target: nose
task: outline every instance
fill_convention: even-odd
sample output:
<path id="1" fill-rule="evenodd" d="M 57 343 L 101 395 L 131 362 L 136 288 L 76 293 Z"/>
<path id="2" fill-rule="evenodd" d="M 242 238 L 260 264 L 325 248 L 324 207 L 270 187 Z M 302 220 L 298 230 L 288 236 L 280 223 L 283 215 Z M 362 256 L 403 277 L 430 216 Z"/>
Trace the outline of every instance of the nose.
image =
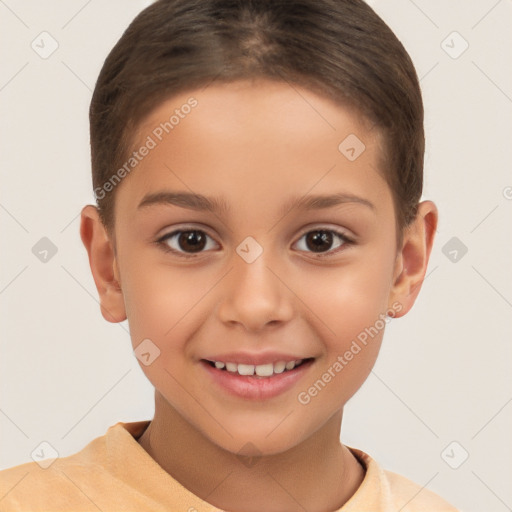
<path id="1" fill-rule="evenodd" d="M 264 251 L 252 264 L 247 262 L 235 253 L 233 260 L 233 268 L 227 275 L 222 290 L 222 298 L 217 310 L 220 319 L 224 324 L 241 325 L 248 331 L 259 332 L 267 326 L 276 326 L 288 322 L 293 316 L 293 293 L 287 286 L 286 279 L 279 275 L 278 266 L 272 263 Z"/>

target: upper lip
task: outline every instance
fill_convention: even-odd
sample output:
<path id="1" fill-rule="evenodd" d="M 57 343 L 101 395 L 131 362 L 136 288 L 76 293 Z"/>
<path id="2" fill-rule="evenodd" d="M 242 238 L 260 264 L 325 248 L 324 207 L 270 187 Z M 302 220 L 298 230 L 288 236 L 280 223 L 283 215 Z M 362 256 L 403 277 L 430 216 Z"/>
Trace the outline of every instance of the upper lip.
<path id="1" fill-rule="evenodd" d="M 233 352 L 209 356 L 203 359 L 215 362 L 230 362 L 240 364 L 244 364 L 255 365 L 255 366 L 279 362 L 279 361 L 288 362 L 299 360 L 310 359 L 310 357 L 294 355 L 271 351 L 266 352 L 251 353 L 247 352 Z"/>

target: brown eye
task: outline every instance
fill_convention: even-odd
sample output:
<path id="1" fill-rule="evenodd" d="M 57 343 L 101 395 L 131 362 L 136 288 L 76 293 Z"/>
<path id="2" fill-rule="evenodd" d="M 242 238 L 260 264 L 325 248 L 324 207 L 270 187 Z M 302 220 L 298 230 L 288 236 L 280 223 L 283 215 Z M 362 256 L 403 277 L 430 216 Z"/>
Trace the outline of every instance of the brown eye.
<path id="1" fill-rule="evenodd" d="M 333 242 L 333 237 L 331 233 L 327 231 L 314 231 L 306 234 L 306 243 L 307 247 L 312 249 L 313 252 L 322 252 L 325 250 L 329 250 Z"/>
<path id="2" fill-rule="evenodd" d="M 311 230 L 303 234 L 297 243 L 300 247 L 298 248 L 303 251 L 316 253 L 320 256 L 329 256 L 335 253 L 344 246 L 352 243 L 352 241 L 343 233 L 333 230 L 316 229 L 318 230 Z"/>
<path id="3" fill-rule="evenodd" d="M 205 248 L 206 243 L 206 239 L 203 232 L 196 231 L 184 231 L 186 232 L 181 232 L 177 240 L 180 248 L 186 251 L 194 252 L 198 252 Z"/>
<path id="4" fill-rule="evenodd" d="M 206 249 L 212 248 L 208 241 L 213 239 L 203 231 L 199 230 L 179 230 L 165 235 L 157 241 L 162 244 L 163 244 L 165 249 L 174 253 L 185 256 L 188 254 L 193 254 L 202 252 Z"/>

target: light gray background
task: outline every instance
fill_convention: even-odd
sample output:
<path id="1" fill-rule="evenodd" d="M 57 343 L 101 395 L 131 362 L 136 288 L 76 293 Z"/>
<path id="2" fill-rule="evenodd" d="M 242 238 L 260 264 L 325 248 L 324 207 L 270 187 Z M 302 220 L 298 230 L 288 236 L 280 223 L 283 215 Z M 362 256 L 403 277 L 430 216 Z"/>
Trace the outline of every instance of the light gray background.
<path id="1" fill-rule="evenodd" d="M 341 437 L 345 443 L 367 451 L 388 469 L 398 472 L 438 493 L 466 512 L 512 511 L 511 466 L 512 381 L 511 370 L 512 245 L 510 241 L 512 186 L 510 148 L 512 120 L 512 41 L 510 0 L 375 0 L 370 3 L 396 33 L 412 57 L 421 80 L 426 113 L 425 198 L 434 200 L 440 209 L 440 223 L 427 278 L 417 304 L 407 316 L 389 325 L 379 361 L 364 386 L 347 406 Z M 0 195 L 0 327 L 1 341 L 0 468 L 5 468 L 31 460 L 30 453 L 45 439 L 63 456 L 74 453 L 118 421 L 151 419 L 153 412 L 153 393 L 132 353 L 126 324 L 109 324 L 101 318 L 96 291 L 79 233 L 79 209 L 92 201 L 88 131 L 88 105 L 103 60 L 135 15 L 151 2 L 131 0 L 45 1 L 0 0 L 2 64 L 0 71 Z M 45 60 L 30 47 L 43 30 L 49 32 L 60 47 Z M 33 246 L 44 236 L 56 245 L 58 252 L 44 264 L 32 253 Z M 469 249 L 465 255 L 455 246 L 445 246 L 454 236 Z M 458 58 L 452 58 L 464 45 L 455 31 L 470 45 Z M 467 450 L 469 457 L 457 470 L 450 467 L 459 464 Z"/>

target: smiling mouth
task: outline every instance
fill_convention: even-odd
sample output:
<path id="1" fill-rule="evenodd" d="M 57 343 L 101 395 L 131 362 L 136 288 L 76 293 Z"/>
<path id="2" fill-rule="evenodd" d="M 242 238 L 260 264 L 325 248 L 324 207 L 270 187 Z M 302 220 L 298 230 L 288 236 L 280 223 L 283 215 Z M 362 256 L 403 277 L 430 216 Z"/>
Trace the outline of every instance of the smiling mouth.
<path id="1" fill-rule="evenodd" d="M 314 358 L 306 358 L 287 362 L 283 361 L 259 365 L 243 364 L 228 362 L 214 361 L 203 359 L 203 361 L 218 370 L 235 374 L 242 376 L 265 378 L 284 373 L 290 372 L 299 367 L 314 360 Z"/>

